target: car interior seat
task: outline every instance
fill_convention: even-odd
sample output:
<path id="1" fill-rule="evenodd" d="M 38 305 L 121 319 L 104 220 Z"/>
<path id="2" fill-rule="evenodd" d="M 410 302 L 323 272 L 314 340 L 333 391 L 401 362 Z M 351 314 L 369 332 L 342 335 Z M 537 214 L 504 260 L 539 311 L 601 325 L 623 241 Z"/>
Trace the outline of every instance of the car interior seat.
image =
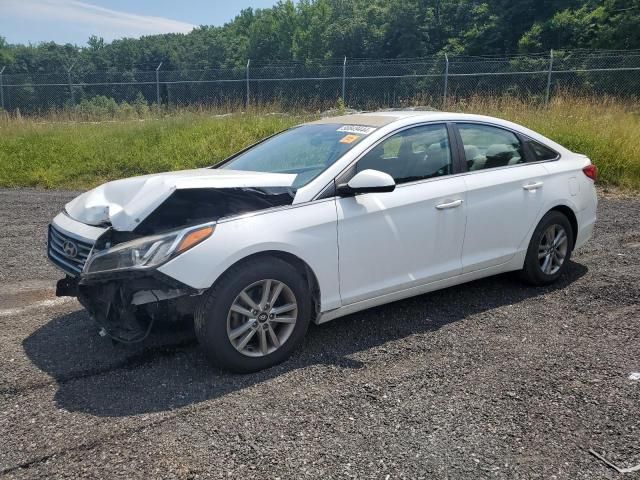
<path id="1" fill-rule="evenodd" d="M 450 159 L 450 154 L 445 142 L 444 141 L 432 144 L 428 147 L 426 155 L 423 161 L 425 165 L 424 171 L 426 171 L 428 176 L 435 176 L 439 171 L 444 169 L 443 173 L 446 174 L 451 173 L 450 168 L 451 164 Z"/>
<path id="2" fill-rule="evenodd" d="M 515 157 L 517 163 L 518 158 L 515 154 L 517 153 L 512 146 L 505 144 L 491 144 L 488 148 L 485 154 L 486 158 L 486 163 L 484 168 L 495 168 L 509 165 L 511 160 Z"/>
<path id="3" fill-rule="evenodd" d="M 389 174 L 395 179 L 400 178 L 404 176 L 404 162 L 400 162 L 398 158 L 393 158 L 385 157 L 384 144 L 380 144 L 373 149 L 358 163 L 358 171 L 369 169 L 380 171 Z"/>
<path id="4" fill-rule="evenodd" d="M 467 164 L 467 169 L 470 171 L 479 170 L 484 168 L 486 161 L 486 157 L 480 153 L 480 150 L 474 145 L 465 145 L 464 149 L 465 153 L 465 157 Z"/>

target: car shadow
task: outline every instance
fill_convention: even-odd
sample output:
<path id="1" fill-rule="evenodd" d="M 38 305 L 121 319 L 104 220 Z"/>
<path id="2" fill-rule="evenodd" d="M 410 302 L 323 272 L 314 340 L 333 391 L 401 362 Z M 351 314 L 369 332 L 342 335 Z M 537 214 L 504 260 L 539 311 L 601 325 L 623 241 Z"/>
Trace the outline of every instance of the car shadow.
<path id="1" fill-rule="evenodd" d="M 367 310 L 320 326 L 311 325 L 303 346 L 285 363 L 255 374 L 234 375 L 210 366 L 205 360 L 190 329 L 174 332 L 169 329 L 155 334 L 141 344 L 131 346 L 115 345 L 109 340 L 98 336 L 95 327 L 83 310 L 53 319 L 22 342 L 27 356 L 37 367 L 54 378 L 59 385 L 55 398 L 57 406 L 68 411 L 79 411 L 98 416 L 123 416 L 171 410 L 225 395 L 301 368 L 319 364 L 332 364 L 344 368 L 362 368 L 362 362 L 350 357 L 356 353 L 418 333 L 428 333 L 469 316 L 506 305 L 510 305 L 566 287 L 587 273 L 587 268 L 573 261 L 566 273 L 553 286 L 534 288 L 522 284 L 509 274 L 492 277 Z"/>

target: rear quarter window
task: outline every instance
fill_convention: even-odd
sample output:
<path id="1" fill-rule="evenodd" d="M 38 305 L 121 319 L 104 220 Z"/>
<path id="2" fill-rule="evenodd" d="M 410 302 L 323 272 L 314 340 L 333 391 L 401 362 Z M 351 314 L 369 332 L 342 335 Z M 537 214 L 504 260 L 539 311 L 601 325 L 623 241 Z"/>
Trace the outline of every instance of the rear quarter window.
<path id="1" fill-rule="evenodd" d="M 534 161 L 538 161 L 553 160 L 558 158 L 559 154 L 550 148 L 545 146 L 538 142 L 533 140 L 527 141 L 534 158 Z"/>

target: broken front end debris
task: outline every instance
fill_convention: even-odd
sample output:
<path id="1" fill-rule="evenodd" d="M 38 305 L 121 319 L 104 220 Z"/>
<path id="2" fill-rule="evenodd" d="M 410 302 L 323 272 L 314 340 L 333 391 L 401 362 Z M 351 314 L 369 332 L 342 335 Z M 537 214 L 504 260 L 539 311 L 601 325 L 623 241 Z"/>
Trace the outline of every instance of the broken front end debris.
<path id="1" fill-rule="evenodd" d="M 186 320 L 191 316 L 195 308 L 195 304 L 201 292 L 180 284 L 158 272 L 151 273 L 135 273 L 99 279 L 86 279 L 68 276 L 58 281 L 56 291 L 57 296 L 75 296 L 87 311 L 100 330 L 100 334 L 122 343 L 134 343 L 142 341 L 147 338 L 156 322 L 176 322 Z"/>
<path id="2" fill-rule="evenodd" d="M 110 222 L 108 212 L 112 210 L 123 219 L 123 206 L 106 205 L 102 214 L 94 201 L 87 200 L 85 212 L 100 222 L 89 226 L 86 219 L 74 219 L 67 212 L 58 216 L 49 228 L 48 256 L 53 263 L 68 274 L 57 285 L 57 296 L 76 296 L 100 329 L 101 334 L 123 343 L 144 341 L 157 321 L 178 321 L 192 315 L 202 290 L 194 289 L 158 271 L 158 267 L 212 236 L 218 219 L 291 204 L 295 193 L 290 187 L 246 187 L 242 188 L 193 188 L 173 190 L 153 211 L 131 215 L 132 208 L 128 209 L 126 218 L 132 218 L 136 226 L 130 230 L 118 230 Z M 98 237 L 92 242 L 70 230 L 75 227 L 101 229 Z M 82 212 L 76 198 L 73 205 L 73 212 Z"/>

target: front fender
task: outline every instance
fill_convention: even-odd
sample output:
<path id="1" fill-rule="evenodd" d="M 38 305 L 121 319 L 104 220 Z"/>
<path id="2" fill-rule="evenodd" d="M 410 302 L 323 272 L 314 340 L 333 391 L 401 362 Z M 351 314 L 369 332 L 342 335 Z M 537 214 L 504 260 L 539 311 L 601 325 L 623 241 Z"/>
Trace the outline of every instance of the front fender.
<path id="1" fill-rule="evenodd" d="M 252 255 L 268 251 L 279 251 L 294 255 L 309 265 L 318 280 L 321 294 L 321 311 L 340 307 L 337 235 L 337 218 L 334 200 L 328 199 L 245 216 L 218 223 L 213 235 L 207 240 L 160 267 L 159 271 L 191 287 L 198 289 L 208 288 L 229 268 L 236 263 Z"/>

